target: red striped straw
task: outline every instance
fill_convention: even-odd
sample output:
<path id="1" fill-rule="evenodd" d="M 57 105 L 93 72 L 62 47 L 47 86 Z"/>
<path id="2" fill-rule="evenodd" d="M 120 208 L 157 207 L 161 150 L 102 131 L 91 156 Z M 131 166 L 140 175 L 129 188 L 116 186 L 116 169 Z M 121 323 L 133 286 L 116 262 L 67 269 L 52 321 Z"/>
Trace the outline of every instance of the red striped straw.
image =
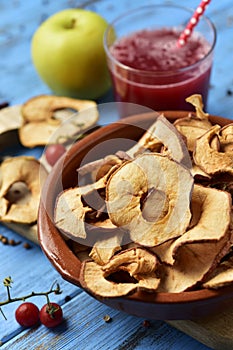
<path id="1" fill-rule="evenodd" d="M 212 0 L 202 0 L 201 2 L 195 11 L 184 30 L 181 34 L 177 42 L 177 46 L 180 47 L 184 46 L 192 33 L 193 30 L 196 25 L 198 24 L 199 20 L 203 14 L 207 6 L 210 2 Z"/>

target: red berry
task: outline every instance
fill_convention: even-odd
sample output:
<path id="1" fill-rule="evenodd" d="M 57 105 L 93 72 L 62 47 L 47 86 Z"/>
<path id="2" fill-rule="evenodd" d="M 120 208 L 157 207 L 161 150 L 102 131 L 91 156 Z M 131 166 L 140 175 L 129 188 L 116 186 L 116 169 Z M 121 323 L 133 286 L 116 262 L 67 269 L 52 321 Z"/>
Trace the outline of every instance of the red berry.
<path id="1" fill-rule="evenodd" d="M 15 314 L 16 321 L 22 326 L 25 327 L 31 327 L 36 325 L 39 321 L 39 311 L 38 307 L 34 304 L 30 302 L 27 302 L 23 303 L 16 309 Z"/>
<path id="2" fill-rule="evenodd" d="M 46 304 L 41 308 L 40 313 L 40 320 L 43 325 L 49 328 L 55 327 L 61 323 L 63 319 L 63 313 L 61 308 L 58 304 L 54 303 L 48 303 L 50 304 Z"/>
<path id="3" fill-rule="evenodd" d="M 48 163 L 52 166 L 56 163 L 59 158 L 66 152 L 66 149 L 64 145 L 60 144 L 52 144 L 48 146 L 47 147 L 45 151 L 45 157 Z"/>

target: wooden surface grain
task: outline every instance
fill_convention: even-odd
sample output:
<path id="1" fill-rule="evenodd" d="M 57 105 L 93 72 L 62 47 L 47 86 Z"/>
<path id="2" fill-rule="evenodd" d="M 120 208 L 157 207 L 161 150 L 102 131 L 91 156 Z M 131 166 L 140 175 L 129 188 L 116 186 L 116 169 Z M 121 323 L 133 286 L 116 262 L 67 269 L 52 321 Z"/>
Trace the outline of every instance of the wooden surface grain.
<path id="1" fill-rule="evenodd" d="M 12 230 L 0 224 L 0 234 L 21 243 L 16 246 L 4 245 L 0 242 L 0 300 L 4 300 L 6 296 L 2 282 L 5 277 L 11 276 L 14 281 L 12 289 L 12 295 L 17 296 L 43 290 L 48 290 L 54 281 L 58 281 L 63 291 L 61 295 L 53 296 L 53 300 L 60 303 L 63 307 L 65 319 L 65 323 L 53 330 L 49 330 L 42 326 L 29 330 L 22 329 L 16 322 L 14 318 L 14 312 L 19 303 L 13 303 L 3 307 L 7 317 L 7 321 L 0 316 L 0 340 L 3 349 L 31 350 L 46 349 L 73 349 L 84 350 L 93 349 L 130 350 L 134 349 L 141 350 L 147 349 L 172 350 L 192 349 L 203 350 L 209 348 L 203 342 L 211 348 L 226 349 L 232 348 L 226 340 L 228 332 L 232 332 L 232 309 L 212 320 L 201 320 L 198 326 L 204 337 L 198 336 L 198 329 L 193 322 L 175 321 L 169 324 L 161 321 L 150 321 L 150 326 L 142 319 L 111 309 L 95 300 L 78 288 L 64 281 L 50 264 L 38 245 L 27 240 Z M 6 101 L 13 105 L 22 103 L 29 98 L 38 94 L 50 92 L 37 75 L 31 61 L 30 50 L 31 37 L 40 23 L 50 15 L 65 8 L 82 6 L 95 11 L 99 13 L 109 21 L 129 9 L 141 5 L 141 0 L 120 0 L 116 2 L 111 0 L 87 1 L 61 0 L 57 1 L 47 0 L 36 0 L 32 1 L 14 0 L 6 1 L 0 0 L 0 103 Z M 215 56 L 207 109 L 209 113 L 233 119 L 233 39 L 233 4 L 231 0 L 213 1 L 207 10 L 207 14 L 215 23 L 218 35 L 215 51 Z M 221 322 L 217 330 L 224 335 L 219 346 L 211 336 L 211 331 L 215 326 L 220 316 Z M 112 96 L 110 92 L 98 102 L 105 102 L 112 101 Z M 45 302 L 45 298 L 38 297 L 33 300 L 41 307 Z M 189 0 L 188 6 L 196 7 L 199 0 Z M 102 319 L 106 315 L 110 315 L 112 320 L 109 324 Z M 143 4 L 167 2 L 156 0 L 152 1 L 146 0 Z M 28 243 L 31 248 L 26 250 L 23 243 Z M 28 153 L 39 156 L 34 149 Z M 178 3 L 187 6 L 187 2 L 183 0 Z M 19 149 L 14 155 L 25 151 Z M 174 327 L 180 328 L 183 332 Z"/>

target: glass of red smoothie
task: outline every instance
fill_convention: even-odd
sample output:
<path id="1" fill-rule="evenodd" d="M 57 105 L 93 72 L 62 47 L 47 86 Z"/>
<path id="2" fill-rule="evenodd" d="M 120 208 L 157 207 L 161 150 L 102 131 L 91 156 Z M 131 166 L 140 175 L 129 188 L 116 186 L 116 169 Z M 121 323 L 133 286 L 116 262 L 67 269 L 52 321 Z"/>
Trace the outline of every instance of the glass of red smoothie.
<path id="1" fill-rule="evenodd" d="M 185 98 L 196 93 L 202 95 L 206 107 L 213 57 L 213 52 L 216 40 L 216 31 L 212 22 L 207 17 L 202 16 L 187 42 L 183 47 L 178 48 L 177 43 L 179 36 L 192 16 L 194 10 L 175 5 L 151 5 L 138 8 L 119 17 L 110 24 L 104 36 L 104 44 L 109 68 L 112 79 L 115 101 L 124 102 L 145 106 L 157 111 L 166 110 L 187 110 L 192 109 L 191 105 L 185 102 Z"/>

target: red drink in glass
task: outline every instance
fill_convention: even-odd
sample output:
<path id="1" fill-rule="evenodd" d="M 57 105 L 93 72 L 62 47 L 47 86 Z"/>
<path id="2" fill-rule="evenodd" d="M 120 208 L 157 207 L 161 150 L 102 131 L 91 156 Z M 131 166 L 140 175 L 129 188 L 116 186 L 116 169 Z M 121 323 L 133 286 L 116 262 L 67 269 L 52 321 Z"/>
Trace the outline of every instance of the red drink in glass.
<path id="1" fill-rule="evenodd" d="M 150 16 L 154 17 L 159 8 L 162 7 L 162 12 L 161 17 L 171 6 L 154 6 L 155 9 L 150 11 L 148 7 L 135 11 L 131 20 L 127 35 L 126 22 L 129 15 L 115 21 L 106 33 L 105 40 L 105 45 L 110 73 L 112 78 L 115 100 L 118 102 L 128 102 L 148 107 L 154 110 L 189 110 L 193 107 L 184 100 L 189 96 L 196 93 L 202 95 L 204 104 L 206 105 L 212 64 L 213 49 L 215 42 L 215 31 L 210 22 L 204 23 L 205 29 L 201 28 L 201 32 L 195 31 L 186 44 L 180 48 L 177 47 L 177 41 L 182 29 L 176 22 L 172 27 L 162 26 L 162 16 L 159 21 L 153 20 L 157 25 L 156 29 L 150 25 Z M 173 19 L 172 12 L 177 16 L 176 11 L 184 13 L 188 20 L 192 13 L 181 7 L 172 6 L 172 11 L 170 10 L 171 24 Z M 206 25 L 209 29 L 211 38 L 205 35 Z M 144 18 L 143 23 L 138 24 L 138 18 Z M 113 30 L 117 38 L 113 40 Z M 143 11 L 147 11 L 147 16 L 144 15 Z M 142 28 L 148 24 L 148 29 Z M 182 16 L 178 16 L 179 20 L 182 20 Z M 165 19 L 169 21 L 167 15 Z M 123 25 L 123 31 L 120 29 Z M 183 25 L 185 28 L 186 21 Z M 123 22 L 121 26 L 119 22 Z"/>

